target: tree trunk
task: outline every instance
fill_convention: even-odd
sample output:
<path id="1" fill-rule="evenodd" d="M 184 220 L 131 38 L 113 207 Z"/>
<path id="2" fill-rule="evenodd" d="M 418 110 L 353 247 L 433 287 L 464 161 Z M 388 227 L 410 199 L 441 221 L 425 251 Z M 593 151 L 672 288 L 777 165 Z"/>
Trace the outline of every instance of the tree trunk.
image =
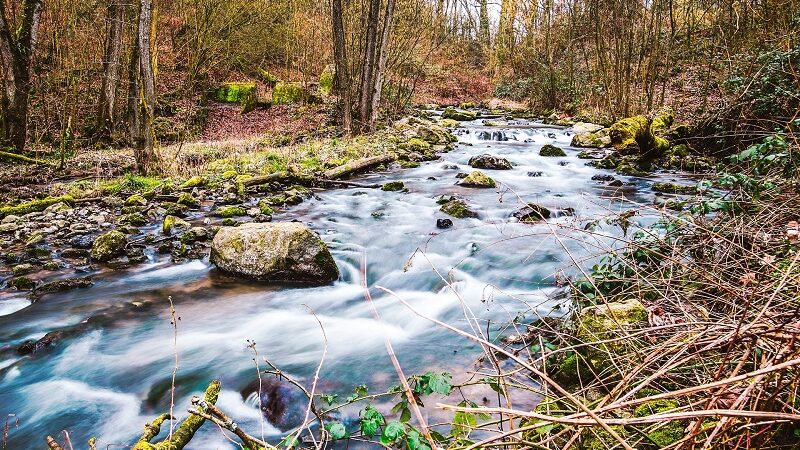
<path id="1" fill-rule="evenodd" d="M 343 15 L 342 0 L 332 0 L 331 7 L 332 26 L 334 43 L 334 57 L 335 71 L 334 88 L 341 100 L 343 115 L 343 129 L 345 135 L 350 135 L 352 126 L 352 106 L 350 96 L 351 91 L 348 60 L 345 43 L 345 35 L 343 21 Z"/>
<path id="2" fill-rule="evenodd" d="M 125 5 L 122 0 L 111 0 L 108 6 L 107 19 L 110 26 L 107 39 L 103 63 L 103 76 L 98 115 L 98 129 L 102 136 L 109 136 L 114 129 L 116 124 L 116 117 L 115 113 L 117 92 L 120 77 L 122 46 L 125 18 Z"/>
<path id="3" fill-rule="evenodd" d="M 137 168 L 140 173 L 146 173 L 153 169 L 155 158 L 154 148 L 155 142 L 154 128 L 155 88 L 154 49 L 155 41 L 155 23 L 153 19 L 153 9 L 152 0 L 141 0 L 138 33 L 138 54 L 140 78 L 140 107 L 142 112 L 140 121 L 141 137 L 140 144 L 136 149 L 136 156 Z"/>
<path id="4" fill-rule="evenodd" d="M 372 129 L 377 116 L 382 92 L 382 87 L 385 77 L 385 73 L 388 56 L 388 50 L 391 34 L 391 30 L 395 5 L 395 0 L 388 0 L 387 2 L 381 41 L 377 58 L 377 67 L 374 76 L 374 81 L 371 104 L 367 122 L 366 123 L 368 129 Z"/>
<path id="5" fill-rule="evenodd" d="M 479 9 L 479 40 L 482 45 L 484 49 L 488 49 L 490 42 L 489 18 L 488 7 L 488 0 L 480 0 Z"/>
<path id="6" fill-rule="evenodd" d="M 375 72 L 377 62 L 376 58 L 378 45 L 377 38 L 377 32 L 380 18 L 381 0 L 370 0 L 370 4 L 367 25 L 367 30 L 365 38 L 365 48 L 362 73 L 360 95 L 359 110 L 362 129 L 366 129 L 371 120 L 369 116 L 371 109 Z"/>
<path id="7" fill-rule="evenodd" d="M 4 87 L 2 99 L 3 112 L 2 116 L 3 134 L 3 139 L 12 145 L 17 152 L 23 152 L 26 142 L 30 88 L 32 56 L 37 42 L 37 35 L 42 9 L 42 0 L 23 0 L 22 5 L 22 20 L 16 31 L 11 30 L 6 10 L 5 2 L 0 1 L 0 58 L 2 66 Z"/>

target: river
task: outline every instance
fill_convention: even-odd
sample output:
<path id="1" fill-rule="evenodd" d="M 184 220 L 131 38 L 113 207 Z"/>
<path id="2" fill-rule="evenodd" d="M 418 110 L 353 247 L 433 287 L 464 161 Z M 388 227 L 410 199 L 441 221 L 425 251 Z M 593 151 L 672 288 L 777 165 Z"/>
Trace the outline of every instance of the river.
<path id="1" fill-rule="evenodd" d="M 133 443 L 146 422 L 169 409 L 169 386 L 177 354 L 176 414 L 184 418 L 189 397 L 217 377 L 224 389 L 218 404 L 244 428 L 259 434 L 259 412 L 238 392 L 257 377 L 249 341 L 256 341 L 258 353 L 302 380 L 313 376 L 325 345 L 317 318 L 322 322 L 327 339 L 327 354 L 321 373 L 324 391 L 346 393 L 362 382 L 378 389 L 398 383 L 384 344 L 388 336 L 406 373 L 468 368 L 479 352 L 479 347 L 414 314 L 396 298 L 380 288 L 392 290 L 421 313 L 461 328 L 468 328 L 464 310 L 468 308 L 492 329 L 526 311 L 526 317 L 566 313 L 556 274 L 576 275 L 574 263 L 607 250 L 621 231 L 606 224 L 591 234 L 580 232 L 588 221 L 653 200 L 648 180 L 617 176 L 630 184 L 616 189 L 590 178 L 603 172 L 577 158 L 578 149 L 570 148 L 571 130 L 540 126 L 486 127 L 475 121 L 460 129 L 457 149 L 417 168 L 359 176 L 358 183 L 405 182 L 408 193 L 353 187 L 316 192 L 314 198 L 276 215 L 274 220 L 300 220 L 318 232 L 329 245 L 342 274 L 340 280 L 329 286 L 310 288 L 267 286 L 219 274 L 206 260 L 177 265 L 151 254 L 149 263 L 100 275 L 92 288 L 48 295 L 32 304 L 21 293 L 0 292 L 0 414 L 13 414 L 8 449 L 44 448 L 44 436 L 66 429 L 78 449 L 91 436 L 98 436 L 100 449 L 111 443 Z M 515 165 L 511 171 L 483 171 L 498 181 L 498 189 L 479 189 L 456 186 L 456 173 L 473 170 L 466 164 L 471 156 L 486 153 L 505 157 Z M 460 194 L 481 216 L 476 219 L 453 219 L 453 228 L 437 230 L 436 219 L 445 217 L 436 201 L 440 195 Z M 555 210 L 574 209 L 574 215 L 562 215 L 537 224 L 520 224 L 510 216 L 527 200 Z M 16 346 L 54 330 L 73 330 L 50 350 L 24 357 L 15 354 Z M 206 423 L 187 449 L 236 448 L 214 427 Z M 538 148 L 547 143 L 565 147 L 568 157 L 539 157 Z M 362 284 L 367 283 L 382 321 L 375 320 Z M 174 329 L 170 319 L 170 297 L 180 319 Z M 281 431 L 269 426 L 266 433 L 278 439 Z"/>

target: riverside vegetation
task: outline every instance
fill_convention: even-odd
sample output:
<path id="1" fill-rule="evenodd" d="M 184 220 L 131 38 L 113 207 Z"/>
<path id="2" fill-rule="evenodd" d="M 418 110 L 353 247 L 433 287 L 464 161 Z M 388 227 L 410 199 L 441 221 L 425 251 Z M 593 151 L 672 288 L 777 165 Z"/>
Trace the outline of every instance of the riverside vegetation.
<path id="1" fill-rule="evenodd" d="M 51 378 L 31 368 L 101 331 L 127 328 L 125 348 L 148 345 L 146 313 L 170 321 L 172 374 L 143 374 L 164 363 L 148 356 L 125 363 L 148 379 L 147 394 L 116 391 L 119 380 L 79 380 L 103 392 L 59 398 L 53 415 L 43 405 L 27 417 L 6 409 L 2 448 L 94 449 L 117 444 L 140 450 L 203 449 L 212 433 L 234 449 L 340 448 L 359 444 L 411 450 L 495 448 L 593 449 L 799 449 L 800 217 L 797 132 L 800 125 L 799 18 L 792 0 L 750 5 L 655 2 L 644 4 L 502 0 L 497 18 L 485 0 L 468 6 L 452 1 L 291 2 L 266 6 L 247 1 L 55 3 L 29 0 L 0 3 L 0 58 L 3 62 L 0 192 L 0 381 L 34 399 L 42 383 L 64 381 L 76 370 L 56 360 Z M 299 356 L 322 344 L 318 365 L 288 358 L 287 369 L 263 356 L 272 350 L 246 334 L 275 323 L 231 324 L 226 312 L 206 311 L 215 317 L 182 355 L 181 311 L 199 307 L 172 301 L 187 292 L 165 288 L 158 303 L 132 299 L 88 315 L 80 297 L 158 265 L 181 271 L 196 263 L 218 269 L 208 283 L 292 295 L 306 290 L 335 304 L 346 298 L 359 334 L 347 344 L 360 350 L 370 330 L 361 315 L 371 316 L 383 331 L 390 369 L 362 368 L 363 379 L 324 379 L 330 325 L 341 334 L 348 329 L 306 305 L 324 342 L 290 342 Z M 399 272 L 413 274 L 425 258 L 435 274 L 435 299 L 423 304 L 370 278 L 366 258 L 373 249 L 342 240 L 335 223 L 350 219 L 348 209 L 313 215 L 337 191 L 352 192 L 351 209 L 380 195 L 370 221 L 398 221 L 388 206 L 437 212 Z M 505 292 L 499 278 L 481 292 L 462 276 L 472 263 L 488 271 L 505 260 L 492 259 L 492 246 L 510 242 L 521 255 L 502 279 L 538 264 L 550 273 L 526 278 L 538 297 Z M 256 379 L 231 400 L 227 383 L 242 376 L 214 359 L 223 326 L 245 333 Z M 459 345 L 425 343 L 396 352 L 394 345 L 415 327 L 383 312 L 397 303 L 413 317 L 458 340 Z M 444 274 L 426 252 L 434 238 L 452 239 L 467 256 Z M 553 192 L 587 167 L 598 195 Z M 127 442 L 115 442 L 98 431 L 140 416 L 150 417 L 142 432 L 114 430 Z M 460 232 L 492 228 L 502 236 L 490 244 L 458 241 Z M 109 398 L 121 405 L 132 398 L 137 405 L 133 415 L 120 406 L 104 417 L 85 416 Z M 425 172 L 437 163 L 452 182 L 433 198 L 415 199 L 443 177 Z M 45 326 L 37 314 L 63 307 L 63 323 Z M 340 283 L 356 288 L 358 303 L 339 291 L 315 290 Z M 523 187 L 544 176 L 554 185 L 533 193 Z M 558 244 L 541 260 L 527 259 L 549 240 Z M 448 302 L 457 303 L 459 317 L 433 312 Z M 14 392 L 4 392 L 9 405 L 25 407 Z M 345 354 L 344 365 L 358 366 L 358 358 Z M 83 446 L 69 436 L 94 436 Z M 450 152 L 465 160 L 451 165 Z M 488 313 L 502 308 L 503 321 Z"/>

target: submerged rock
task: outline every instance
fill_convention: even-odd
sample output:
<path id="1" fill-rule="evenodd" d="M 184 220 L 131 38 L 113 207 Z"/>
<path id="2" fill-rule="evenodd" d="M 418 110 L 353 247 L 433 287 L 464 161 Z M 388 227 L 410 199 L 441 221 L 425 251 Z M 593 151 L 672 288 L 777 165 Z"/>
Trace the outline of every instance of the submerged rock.
<path id="1" fill-rule="evenodd" d="M 272 425 L 282 430 L 287 430 L 303 425 L 308 400 L 304 393 L 297 387 L 289 382 L 276 378 L 265 378 L 260 381 L 252 382 L 240 392 L 242 396 L 248 403 L 260 408 L 265 419 Z"/>
<path id="2" fill-rule="evenodd" d="M 222 227 L 212 241 L 211 261 L 223 271 L 265 281 L 312 284 L 325 284 L 336 280 L 339 275 L 338 269 L 326 245 L 317 234 L 303 224 L 295 222 L 283 222 L 279 223 L 253 223 L 243 224 L 237 227 Z"/>
<path id="3" fill-rule="evenodd" d="M 474 156 L 469 160 L 469 164 L 472 168 L 495 170 L 508 170 L 512 169 L 512 165 L 507 159 L 489 154 L 483 154 L 481 155 Z"/>
<path id="4" fill-rule="evenodd" d="M 124 234 L 118 231 L 114 230 L 100 236 L 94 241 L 91 252 L 91 258 L 97 261 L 105 262 L 123 254 L 127 244 L 127 240 Z"/>
<path id="5" fill-rule="evenodd" d="M 462 186 L 478 188 L 492 188 L 496 187 L 496 181 L 483 173 L 479 171 L 474 171 L 462 179 L 458 184 Z"/>

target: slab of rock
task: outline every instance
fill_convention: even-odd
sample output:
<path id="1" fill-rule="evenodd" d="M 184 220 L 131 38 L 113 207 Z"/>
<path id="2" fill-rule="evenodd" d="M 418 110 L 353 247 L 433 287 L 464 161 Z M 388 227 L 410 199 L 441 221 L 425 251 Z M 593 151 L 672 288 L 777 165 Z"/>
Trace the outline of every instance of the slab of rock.
<path id="1" fill-rule="evenodd" d="M 507 159 L 489 154 L 483 154 L 481 155 L 473 156 L 469 161 L 469 165 L 474 168 L 493 170 L 508 170 L 512 169 L 512 165 Z"/>
<path id="2" fill-rule="evenodd" d="M 458 184 L 462 186 L 480 188 L 492 188 L 496 187 L 496 181 L 483 173 L 479 171 L 474 171 L 462 179 Z"/>
<path id="3" fill-rule="evenodd" d="M 327 284 L 338 279 L 339 271 L 327 247 L 317 234 L 303 224 L 295 222 L 283 222 L 279 223 L 253 223 L 243 224 L 237 227 L 221 227 L 212 242 L 211 260 L 220 270 L 233 274 L 270 282 L 313 284 Z"/>

